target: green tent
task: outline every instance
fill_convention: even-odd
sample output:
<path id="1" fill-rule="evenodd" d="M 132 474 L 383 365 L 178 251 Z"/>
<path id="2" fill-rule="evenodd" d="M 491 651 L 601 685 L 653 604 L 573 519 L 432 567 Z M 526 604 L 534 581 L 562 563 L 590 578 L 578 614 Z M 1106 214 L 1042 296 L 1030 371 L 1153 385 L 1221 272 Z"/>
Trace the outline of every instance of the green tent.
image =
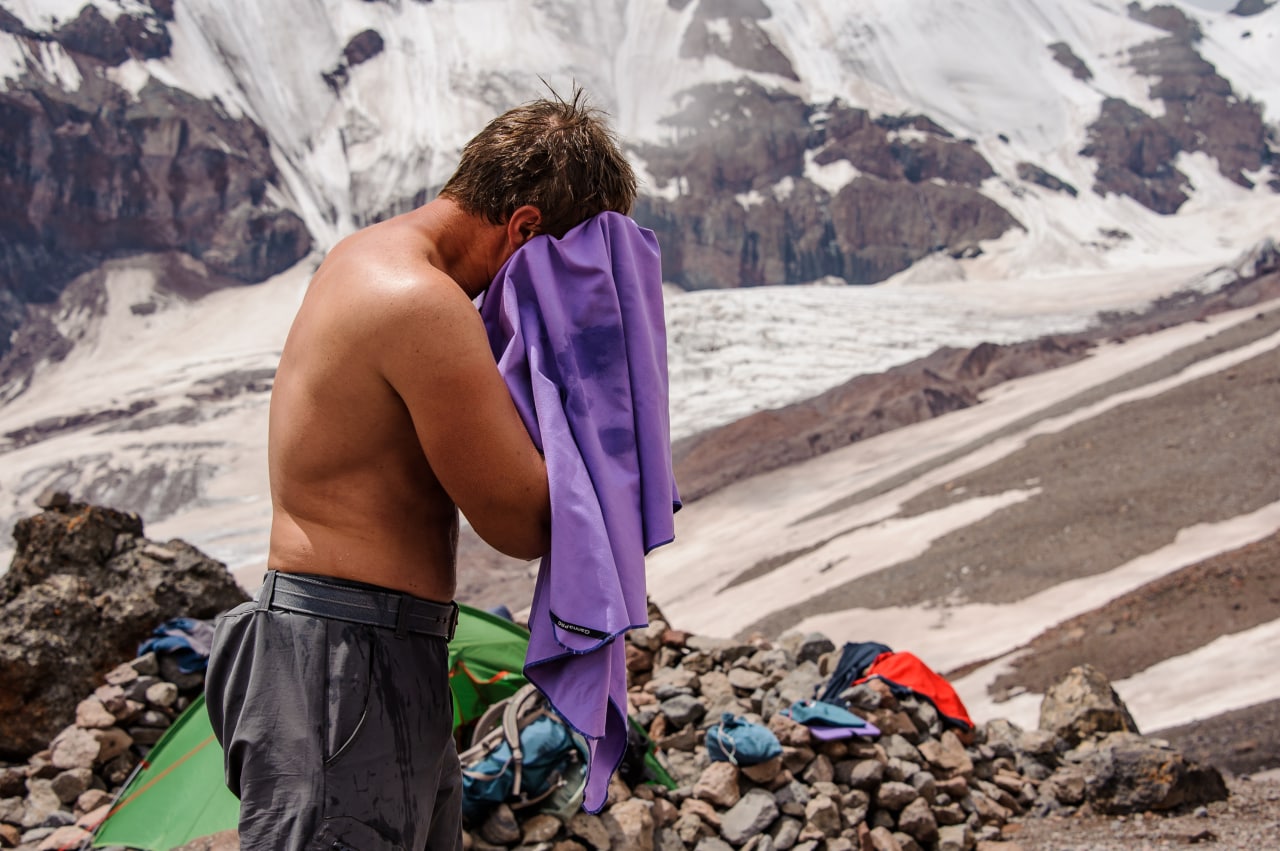
<path id="1" fill-rule="evenodd" d="M 223 752 L 213 734 L 202 695 L 172 724 L 125 787 L 93 838 L 93 847 L 118 846 L 165 851 L 200 837 L 237 827 L 239 802 L 223 784 Z M 461 606 L 457 631 L 450 645 L 450 680 L 455 706 L 455 727 L 476 720 L 488 705 L 511 695 L 526 682 L 522 670 L 529 633 L 510 621 L 467 606 Z"/>

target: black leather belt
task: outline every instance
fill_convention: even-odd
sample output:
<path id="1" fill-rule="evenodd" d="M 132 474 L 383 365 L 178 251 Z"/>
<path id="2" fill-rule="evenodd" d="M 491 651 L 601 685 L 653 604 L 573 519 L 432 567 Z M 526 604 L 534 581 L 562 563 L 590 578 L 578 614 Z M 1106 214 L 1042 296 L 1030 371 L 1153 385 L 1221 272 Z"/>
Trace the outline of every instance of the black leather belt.
<path id="1" fill-rule="evenodd" d="M 283 573 L 271 569 L 267 574 L 258 599 L 258 610 L 269 609 L 301 613 L 395 630 L 398 637 L 411 633 L 444 638 L 447 642 L 453 638 L 458 618 L 457 603 L 440 603 L 364 584 L 329 577 Z"/>

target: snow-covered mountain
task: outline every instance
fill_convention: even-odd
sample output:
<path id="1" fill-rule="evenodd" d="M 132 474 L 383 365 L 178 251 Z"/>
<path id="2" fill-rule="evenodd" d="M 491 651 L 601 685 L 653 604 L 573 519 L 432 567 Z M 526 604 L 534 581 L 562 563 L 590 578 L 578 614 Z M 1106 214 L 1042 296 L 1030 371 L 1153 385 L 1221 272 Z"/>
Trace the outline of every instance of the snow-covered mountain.
<path id="1" fill-rule="evenodd" d="M 13 331 L 0 370 L 0 519 L 6 527 L 48 486 L 143 513 L 156 535 L 181 535 L 236 566 L 260 562 L 268 513 L 265 479 L 265 393 L 294 308 L 322 252 L 355 227 L 428 199 L 451 172 L 461 145 L 492 116 L 515 103 L 579 83 L 609 112 L 645 183 L 636 217 L 661 235 L 670 293 L 674 428 L 682 435 L 923 355 L 939 345 L 1011 340 L 1082 326 L 1098 310 L 1126 309 L 1178 288 L 1222 283 L 1233 260 L 1279 224 L 1280 9 L 1246 1 L 1235 14 L 1179 1 L 1151 7 L 1117 0 L 610 0 L 277 0 L 0 0 L 0 131 L 7 156 L 0 166 L 0 329 Z M 837 286 L 773 287 L 810 281 Z"/>

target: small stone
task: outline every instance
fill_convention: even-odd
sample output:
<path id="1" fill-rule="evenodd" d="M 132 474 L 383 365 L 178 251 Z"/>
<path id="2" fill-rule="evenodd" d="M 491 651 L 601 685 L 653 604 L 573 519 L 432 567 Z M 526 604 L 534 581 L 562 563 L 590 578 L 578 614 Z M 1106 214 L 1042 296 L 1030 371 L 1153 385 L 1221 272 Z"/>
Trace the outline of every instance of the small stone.
<path id="1" fill-rule="evenodd" d="M 77 727 L 89 729 L 110 727 L 116 724 L 117 719 L 97 697 L 88 697 L 77 705 L 75 722 Z"/>
<path id="2" fill-rule="evenodd" d="M 872 829 L 869 836 L 873 851 L 902 851 L 901 845 L 897 842 L 892 833 L 888 828 L 882 826 Z"/>
<path id="3" fill-rule="evenodd" d="M 146 702 L 154 706 L 165 708 L 173 706 L 179 695 L 177 686 L 168 682 L 157 682 L 146 689 L 145 694 Z"/>
<path id="4" fill-rule="evenodd" d="M 737 769 L 731 763 L 717 762 L 709 765 L 698 780 L 693 789 L 693 796 L 723 808 L 731 807 L 739 801 L 740 794 Z"/>
<path id="5" fill-rule="evenodd" d="M 695 847 L 695 851 L 733 851 L 732 847 L 717 837 L 706 837 L 701 839 Z"/>
<path id="6" fill-rule="evenodd" d="M 775 848 L 785 851 L 794 847 L 801 831 L 802 823 L 796 819 L 784 817 L 776 823 L 772 833 Z"/>
<path id="7" fill-rule="evenodd" d="M 156 744 L 165 733 L 163 729 L 151 727 L 137 727 L 128 729 L 128 734 L 133 741 L 133 744 L 141 746 L 150 746 Z"/>
<path id="8" fill-rule="evenodd" d="M 123 689 L 127 685 L 137 681 L 140 676 L 139 672 L 132 666 L 127 663 L 118 666 L 107 673 L 104 678 L 107 685 L 119 686 Z"/>
<path id="9" fill-rule="evenodd" d="M 706 714 L 706 706 L 699 700 L 691 695 L 677 695 L 662 702 L 659 709 L 675 727 L 679 728 L 698 721 Z"/>
<path id="10" fill-rule="evenodd" d="M 611 846 L 609 831 L 598 816 L 580 812 L 571 819 L 568 826 L 570 832 L 576 837 L 585 841 L 588 846 L 599 851 L 607 851 Z"/>
<path id="11" fill-rule="evenodd" d="M 611 847 L 633 849 L 637 851 L 653 851 L 654 823 L 649 806 L 640 799 L 633 798 L 613 806 L 604 813 L 602 820 L 613 843 Z"/>
<path id="12" fill-rule="evenodd" d="M 66 825 L 58 828 L 41 842 L 37 847 L 37 851 L 63 851 L 61 849 L 78 848 L 87 840 L 91 838 L 92 834 L 84 829 L 76 825 Z"/>
<path id="13" fill-rule="evenodd" d="M 817 662 L 821 656 L 835 650 L 835 645 L 829 638 L 821 633 L 815 632 L 806 635 L 796 650 L 796 656 L 797 662 Z"/>
<path id="14" fill-rule="evenodd" d="M 480 827 L 480 836 L 484 838 L 484 842 L 492 842 L 496 845 L 512 845 L 520 840 L 520 823 L 516 823 L 516 815 L 507 804 L 500 804 L 494 807 L 493 811 Z"/>
<path id="15" fill-rule="evenodd" d="M 781 754 L 756 765 L 740 767 L 741 773 L 752 781 L 760 785 L 767 786 L 771 784 L 783 769 L 783 759 Z"/>
<path id="16" fill-rule="evenodd" d="M 12 824 L 0 823 L 0 847 L 7 848 L 12 848 L 17 846 L 21 841 L 22 834 L 20 829 Z"/>
<path id="17" fill-rule="evenodd" d="M 88 790 L 93 780 L 93 772 L 87 768 L 74 768 L 63 772 L 50 780 L 51 788 L 62 803 L 69 804 L 77 800 L 80 795 Z"/>
<path id="18" fill-rule="evenodd" d="M 0 798 L 25 795 L 26 789 L 27 771 L 21 767 L 0 767 Z"/>
<path id="19" fill-rule="evenodd" d="M 545 813 L 540 813 L 532 816 L 521 827 L 520 841 L 528 845 L 537 842 L 547 842 L 555 838 L 562 824 L 556 816 Z"/>
<path id="20" fill-rule="evenodd" d="M 778 808 L 772 794 L 760 789 L 751 789 L 721 817 L 721 834 L 731 845 L 741 845 L 753 836 L 766 830 L 779 815 Z"/>
<path id="21" fill-rule="evenodd" d="M 941 851 L 970 851 L 974 846 L 975 842 L 967 824 L 957 824 L 940 828 L 937 849 Z"/>
<path id="22" fill-rule="evenodd" d="M 938 836 L 938 825 L 933 813 L 927 801 L 923 798 L 916 798 L 903 809 L 898 818 L 898 828 L 918 841 L 927 845 L 934 842 Z"/>
<path id="23" fill-rule="evenodd" d="M 105 805 L 109 805 L 113 800 L 113 796 L 105 790 L 91 788 L 81 794 L 77 799 L 74 806 L 75 812 L 86 814 L 92 812 Z"/>
<path id="24" fill-rule="evenodd" d="M 43 779 L 29 779 L 28 784 L 28 791 L 25 806 L 22 812 L 20 825 L 25 828 L 36 828 L 45 824 L 52 815 L 62 807 L 62 802 L 53 790 L 51 780 Z M 29 841 L 24 838 L 24 842 Z"/>
<path id="25" fill-rule="evenodd" d="M 885 776 L 885 765 L 875 760 L 863 760 L 858 762 L 846 763 L 841 763 L 841 772 L 837 774 L 838 779 L 843 783 L 853 788 L 870 790 L 875 788 Z M 844 766 L 848 766 L 847 771 Z"/>
<path id="26" fill-rule="evenodd" d="M 142 676 L 154 676 L 158 674 L 159 668 L 157 657 L 154 652 L 148 652 L 131 660 L 128 664 Z"/>
<path id="27" fill-rule="evenodd" d="M 912 801 L 917 799 L 918 794 L 915 788 L 905 782 L 892 781 L 881 784 L 874 797 L 878 806 L 894 811 L 900 811 Z"/>
<path id="28" fill-rule="evenodd" d="M 92 768 L 97 761 L 101 750 L 101 744 L 95 734 L 97 730 L 88 730 L 77 727 L 70 727 L 59 734 L 53 742 L 50 762 L 55 767 L 62 770 L 77 768 Z"/>
<path id="29" fill-rule="evenodd" d="M 834 800 L 824 795 L 820 795 L 810 800 L 804 811 L 806 823 L 821 831 L 824 836 L 831 837 L 836 836 L 841 828 L 840 808 Z"/>
<path id="30" fill-rule="evenodd" d="M 765 685 L 766 679 L 762 674 L 743 667 L 731 669 L 728 674 L 729 684 L 739 692 L 751 693 Z"/>
<path id="31" fill-rule="evenodd" d="M 834 768 L 829 758 L 823 754 L 818 754 L 804 771 L 802 775 L 803 780 L 811 785 L 822 782 L 831 782 L 835 777 Z"/>

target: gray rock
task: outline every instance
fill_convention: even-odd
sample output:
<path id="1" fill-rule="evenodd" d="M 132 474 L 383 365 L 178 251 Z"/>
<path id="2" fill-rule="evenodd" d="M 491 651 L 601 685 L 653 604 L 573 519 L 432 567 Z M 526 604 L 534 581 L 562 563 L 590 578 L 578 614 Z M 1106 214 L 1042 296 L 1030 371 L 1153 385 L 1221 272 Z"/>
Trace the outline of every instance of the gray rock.
<path id="1" fill-rule="evenodd" d="M 840 832 L 842 824 L 840 808 L 836 801 L 825 795 L 819 795 L 811 800 L 805 809 L 805 821 L 807 825 L 822 832 L 824 836 L 831 837 L 835 836 Z"/>
<path id="2" fill-rule="evenodd" d="M 733 851 L 733 847 L 717 837 L 703 837 L 695 847 L 695 851 Z"/>
<path id="3" fill-rule="evenodd" d="M 835 645 L 829 638 L 821 633 L 814 632 L 806 635 L 797 648 L 796 655 L 798 663 L 807 661 L 816 663 L 822 655 L 835 650 Z"/>
<path id="4" fill-rule="evenodd" d="M 660 710 L 670 721 L 677 728 L 700 721 L 706 713 L 706 707 L 699 699 L 692 696 L 681 694 L 664 701 L 660 705 Z"/>
<path id="5" fill-rule="evenodd" d="M 918 797 L 916 789 L 910 785 L 902 782 L 890 781 L 881 784 L 875 795 L 875 801 L 878 806 L 895 812 L 901 810 Z"/>
<path id="6" fill-rule="evenodd" d="M 1057 735 L 1073 746 L 1095 735 L 1121 731 L 1137 733 L 1139 728 L 1126 707 L 1105 676 L 1090 665 L 1083 665 L 1072 669 L 1060 680 L 1048 689 L 1041 704 L 1039 728 Z"/>
<path id="7" fill-rule="evenodd" d="M 625 848 L 637 851 L 654 851 L 654 821 L 648 804 L 641 799 L 632 798 L 614 805 L 603 814 L 602 820 L 609 833 L 614 848 Z"/>
<path id="8" fill-rule="evenodd" d="M 64 771 L 50 780 L 51 788 L 63 804 L 71 804 L 83 793 L 89 789 L 93 782 L 93 772 L 87 768 L 78 768 Z"/>
<path id="9" fill-rule="evenodd" d="M 788 851 L 794 847 L 799 837 L 803 823 L 796 819 L 784 817 L 778 820 L 773 829 L 772 834 L 775 848 L 779 851 Z"/>
<path id="10" fill-rule="evenodd" d="M 974 847 L 976 842 L 971 832 L 966 824 L 944 826 L 940 828 L 937 849 L 941 851 L 971 851 Z"/>
<path id="11" fill-rule="evenodd" d="M 1216 768 L 1191 763 L 1181 754 L 1165 744 L 1130 733 L 1112 733 L 1094 747 L 1067 757 L 1079 762 L 1086 773 L 1086 796 L 1095 809 L 1103 813 L 1116 814 L 1153 810 L 1165 810 L 1181 806 L 1193 806 L 1226 799 L 1228 792 L 1222 777 Z"/>
<path id="12" fill-rule="evenodd" d="M 732 845 L 741 845 L 754 835 L 764 832 L 780 814 L 772 795 L 762 789 L 751 789 L 740 800 L 723 815 L 721 822 L 721 835 Z"/>
<path id="13" fill-rule="evenodd" d="M 919 765 L 925 762 L 919 750 L 902 736 L 895 734 L 882 738 L 880 743 L 890 759 L 899 759 Z"/>
<path id="14" fill-rule="evenodd" d="M 853 788 L 871 790 L 878 786 L 885 775 L 885 764 L 875 760 L 841 762 L 838 767 L 837 777 L 839 781 Z"/>
<path id="15" fill-rule="evenodd" d="M 938 825 L 935 817 L 927 801 L 922 798 L 917 798 L 903 809 L 898 818 L 898 828 L 919 842 L 926 844 L 933 843 L 938 837 Z"/>

